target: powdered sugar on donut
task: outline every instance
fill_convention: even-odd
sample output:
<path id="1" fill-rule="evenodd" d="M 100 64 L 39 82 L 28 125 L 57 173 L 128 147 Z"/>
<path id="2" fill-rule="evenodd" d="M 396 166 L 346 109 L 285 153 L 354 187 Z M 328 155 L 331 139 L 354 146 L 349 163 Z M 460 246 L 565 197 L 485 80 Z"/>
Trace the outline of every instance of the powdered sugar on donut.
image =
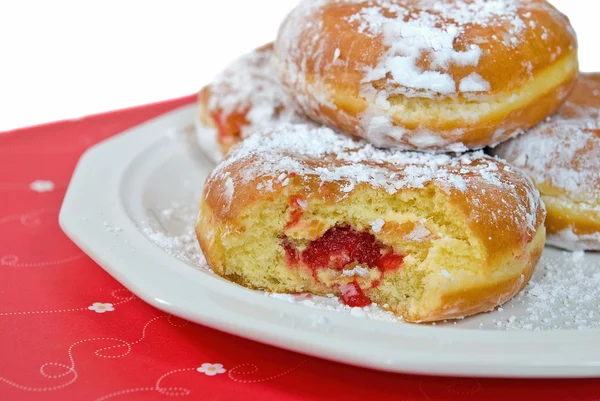
<path id="1" fill-rule="evenodd" d="M 397 94 L 412 97 L 428 97 L 456 94 L 460 85 L 449 72 L 449 66 L 473 67 L 474 73 L 483 54 L 480 43 L 491 39 L 483 38 L 464 44 L 465 31 L 474 27 L 496 26 L 502 28 L 504 35 L 496 36 L 494 40 L 512 47 L 517 46 L 523 29 L 532 29 L 527 18 L 519 14 L 519 8 L 526 0 L 396 0 L 303 0 L 294 11 L 292 19 L 297 23 L 284 23 L 280 32 L 278 45 L 290 53 L 304 51 L 308 56 L 302 57 L 298 54 L 280 54 L 284 59 L 286 74 L 292 82 L 304 79 L 291 59 L 296 58 L 305 60 L 309 57 L 319 63 L 323 62 L 318 55 L 323 51 L 319 35 L 315 33 L 311 49 L 298 49 L 295 45 L 302 33 L 308 30 L 318 32 L 323 23 L 317 11 L 331 4 L 361 4 L 360 11 L 348 17 L 348 22 L 352 24 L 359 33 L 381 39 L 387 50 L 376 65 L 365 70 L 364 82 L 367 86 L 385 79 L 384 88 L 377 87 L 377 91 L 384 91 L 387 97 Z M 479 91 L 490 86 L 480 75 L 477 79 Z M 340 53 L 336 48 L 334 61 L 338 60 Z M 424 58 L 428 59 L 425 66 L 422 62 Z M 469 92 L 467 80 L 465 92 Z M 530 18 L 532 13 L 524 13 Z"/>
<path id="2" fill-rule="evenodd" d="M 459 90 L 462 92 L 485 92 L 491 90 L 490 84 L 485 80 L 477 73 L 471 73 L 470 75 L 462 79 L 459 86 Z"/>
<path id="3" fill-rule="evenodd" d="M 226 204 L 227 206 L 225 207 L 229 208 L 231 204 L 234 195 L 235 189 L 234 181 L 233 181 L 231 177 L 228 177 L 225 182 L 225 190 L 223 193 L 223 195 L 227 202 Z"/>
<path id="4" fill-rule="evenodd" d="M 381 218 L 378 219 L 371 223 L 371 225 L 373 232 L 378 233 L 380 233 L 383 228 L 385 224 L 385 221 Z"/>
<path id="5" fill-rule="evenodd" d="M 464 129 L 456 129 L 449 133 L 450 137 L 457 138 L 455 141 L 449 140 L 442 137 L 439 132 L 435 132 L 422 127 L 417 129 L 409 129 L 403 126 L 396 125 L 392 122 L 392 118 L 388 116 L 386 111 L 377 110 L 376 107 L 369 107 L 360 117 L 360 124 L 364 132 L 367 139 L 376 146 L 383 147 L 394 147 L 406 150 L 418 149 L 435 151 L 437 149 L 442 149 L 447 152 L 460 153 L 470 150 L 459 139 L 464 133 Z M 404 141 L 407 142 L 408 146 L 398 144 Z"/>
<path id="6" fill-rule="evenodd" d="M 294 103 L 279 81 L 273 63 L 273 52 L 272 47 L 267 46 L 241 57 L 215 78 L 209 86 L 211 95 L 208 104 L 208 113 L 222 113 L 226 115 L 237 113 L 244 114 L 248 124 L 242 127 L 241 133 L 242 137 L 246 137 L 256 130 L 267 127 L 280 122 L 301 121 L 305 120 L 296 112 Z"/>
<path id="7" fill-rule="evenodd" d="M 600 121 L 591 119 L 568 119 L 556 117 L 539 125 L 523 135 L 496 148 L 495 153 L 504 158 L 531 176 L 535 183 L 548 183 L 555 187 L 568 192 L 571 199 L 582 202 L 588 201 L 595 198 L 595 206 L 600 208 Z"/>
<path id="8" fill-rule="evenodd" d="M 276 44 L 278 66 L 285 85 L 292 89 L 295 98 L 306 114 L 316 121 L 366 139 L 377 146 L 443 152 L 459 152 L 482 148 L 496 142 L 486 136 L 487 125 L 479 130 L 482 121 L 502 113 L 508 114 L 505 120 L 497 119 L 499 127 L 489 126 L 490 138 L 498 128 L 503 130 L 502 141 L 516 134 L 525 122 L 517 121 L 517 101 L 526 100 L 536 73 L 550 66 L 565 54 L 565 75 L 576 71 L 573 54 L 575 39 L 569 42 L 568 21 L 547 2 L 519 0 L 302 0 L 282 25 Z M 532 58 L 531 51 L 541 56 Z M 546 33 L 546 41 L 539 37 Z M 559 29 L 561 22 L 566 28 Z"/>
<path id="9" fill-rule="evenodd" d="M 536 230 L 540 203 L 539 194 L 528 179 L 518 173 L 511 174 L 519 181 L 507 180 L 506 165 L 479 152 L 453 157 L 448 155 L 398 151 L 376 148 L 366 142 L 353 140 L 328 128 L 302 124 L 282 124 L 274 131 L 266 131 L 254 134 L 231 152 L 228 158 L 218 165 L 207 181 L 216 180 L 223 181 L 229 178 L 229 166 L 235 164 L 237 178 L 248 183 L 260 177 L 277 181 L 280 175 L 315 176 L 323 183 L 334 182 L 338 184 L 342 193 L 350 193 L 360 184 L 367 184 L 375 188 L 382 188 L 392 195 L 403 189 L 424 188 L 432 183 L 448 193 L 456 191 L 467 194 L 469 201 L 475 204 L 486 194 L 486 189 L 497 191 L 500 196 L 499 202 L 503 201 L 507 204 L 519 204 L 518 210 L 509 211 L 519 223 Z M 501 208 L 496 211 L 489 210 L 491 220 L 497 219 L 502 212 Z M 527 192 L 527 202 L 522 202 L 522 191 Z M 473 213 L 472 218 L 480 218 Z"/>
<path id="10" fill-rule="evenodd" d="M 600 251 L 600 232 L 589 234 L 576 234 L 572 229 L 568 228 L 555 234 L 548 235 L 547 240 L 547 244 L 563 249 L 574 251 L 588 250 L 595 251 Z"/>
<path id="11" fill-rule="evenodd" d="M 432 234 L 424 225 L 420 224 L 419 224 L 408 234 L 404 237 L 407 239 L 420 242 L 420 241 L 424 241 L 426 239 Z"/>
<path id="12" fill-rule="evenodd" d="M 385 80 L 384 88 L 379 90 L 385 92 L 387 97 L 398 94 L 410 97 L 427 97 L 456 94 L 457 90 L 464 92 L 485 92 L 491 89 L 489 83 L 479 75 L 467 77 L 459 84 L 449 72 L 450 65 L 476 68 L 482 56 L 482 50 L 478 43 L 462 43 L 464 30 L 476 26 L 500 26 L 506 28 L 509 37 L 507 41 L 511 47 L 519 43 L 519 35 L 527 26 L 518 13 L 519 0 L 436 1 L 432 0 L 393 1 L 371 1 L 374 6 L 363 8 L 359 13 L 352 16 L 349 21 L 357 23 L 359 32 L 381 37 L 387 50 L 375 67 L 366 71 L 363 83 L 368 84 Z M 424 57 L 428 58 L 426 67 L 422 62 Z"/>

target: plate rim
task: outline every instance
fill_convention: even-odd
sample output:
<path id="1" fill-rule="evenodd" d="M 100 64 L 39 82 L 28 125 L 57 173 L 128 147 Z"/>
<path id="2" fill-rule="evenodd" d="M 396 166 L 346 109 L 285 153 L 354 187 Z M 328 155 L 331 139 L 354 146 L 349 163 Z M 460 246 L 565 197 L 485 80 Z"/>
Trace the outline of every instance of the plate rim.
<path id="1" fill-rule="evenodd" d="M 194 123 L 195 106 L 191 104 L 179 108 L 96 144 L 83 154 L 74 171 L 59 214 L 59 223 L 65 234 L 109 274 L 144 301 L 161 310 L 206 326 L 238 336 L 281 348 L 343 363 L 391 372 L 436 375 L 480 377 L 567 378 L 600 377 L 600 350 L 597 346 L 600 329 L 547 331 L 539 332 L 502 331 L 438 327 L 369 320 L 332 311 L 310 308 L 274 299 L 196 269 L 168 254 L 150 241 L 128 214 L 121 198 L 121 187 L 124 177 L 134 160 L 160 141 L 172 141 L 169 134 Z M 359 334 L 394 336 L 401 350 L 387 348 L 379 350 L 367 341 L 349 340 L 338 330 L 345 327 L 360 328 Z M 212 302 L 211 308 L 193 308 L 174 291 L 152 283 L 152 276 L 182 277 L 180 292 L 196 302 Z M 215 300 L 225 297 L 268 314 L 277 314 L 267 322 L 245 316 L 234 310 L 217 304 Z M 527 349 L 537 343 L 563 350 L 559 354 L 534 355 L 542 359 L 526 359 Z M 498 351 L 485 353 L 485 349 L 469 354 L 468 341 L 498 346 Z M 104 221 L 124 230 L 118 234 L 104 229 Z M 328 324 L 323 327 L 314 327 L 314 317 L 327 319 Z M 573 349 L 574 343 L 578 352 L 565 359 L 564 349 Z M 511 345 L 523 350 L 524 356 L 514 355 Z M 373 348 L 353 350 L 353 346 L 366 344 Z M 143 275 L 132 262 L 144 264 Z M 414 348 L 406 350 L 401 349 L 407 340 Z M 458 347 L 462 352 L 446 350 Z"/>

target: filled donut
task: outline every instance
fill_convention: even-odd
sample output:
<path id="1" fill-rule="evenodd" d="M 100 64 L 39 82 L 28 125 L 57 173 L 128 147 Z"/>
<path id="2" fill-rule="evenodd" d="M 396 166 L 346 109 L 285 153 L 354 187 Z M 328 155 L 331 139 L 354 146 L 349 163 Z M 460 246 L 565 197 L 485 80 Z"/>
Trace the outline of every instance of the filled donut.
<path id="1" fill-rule="evenodd" d="M 197 139 L 200 145 L 217 162 L 233 146 L 255 131 L 278 123 L 304 120 L 297 112 L 293 102 L 280 83 L 272 63 L 273 45 L 269 44 L 241 57 L 215 78 L 213 82 L 202 89 L 198 96 L 198 104 Z"/>
<path id="2" fill-rule="evenodd" d="M 205 184 L 196 231 L 202 249 L 210 265 L 218 275 L 247 287 L 282 293 L 308 292 L 319 295 L 336 294 L 349 306 L 360 307 L 375 303 L 400 315 L 409 322 L 421 322 L 463 317 L 491 309 L 507 301 L 527 284 L 540 257 L 545 242 L 544 211 L 537 191 L 528 178 L 502 162 L 479 152 L 458 157 L 379 149 L 326 128 L 300 124 L 286 124 L 251 136 L 230 152 L 211 174 Z"/>
<path id="3" fill-rule="evenodd" d="M 543 120 L 557 110 L 569 94 L 578 72 L 576 36 L 567 18 L 544 0 L 303 0 L 282 24 L 275 46 L 277 66 L 285 85 L 289 87 L 305 113 L 314 120 L 369 141 L 377 146 L 416 150 L 459 152 L 501 143 Z"/>
<path id="4" fill-rule="evenodd" d="M 600 119 L 600 74 L 588 74 L 581 77 L 573 94 L 557 116 L 539 125 L 523 135 L 499 146 L 492 152 L 502 157 L 531 177 L 539 190 L 548 210 L 547 225 L 549 243 L 558 247 L 571 250 L 600 250 Z"/>

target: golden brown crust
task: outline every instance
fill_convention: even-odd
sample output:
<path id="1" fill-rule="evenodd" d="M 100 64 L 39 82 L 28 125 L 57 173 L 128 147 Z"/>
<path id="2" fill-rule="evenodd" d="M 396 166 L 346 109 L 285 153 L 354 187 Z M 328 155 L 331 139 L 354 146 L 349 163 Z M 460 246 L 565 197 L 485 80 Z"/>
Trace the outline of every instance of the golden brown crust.
<path id="1" fill-rule="evenodd" d="M 493 310 L 494 308 L 507 302 L 524 289 L 532 278 L 543 252 L 545 243 L 545 231 L 542 226 L 536 235 L 536 238 L 528 245 L 526 250 L 521 257 L 528 260 L 520 274 L 516 274 L 512 277 L 500 283 L 496 282 L 471 289 L 467 292 L 462 291 L 444 295 L 441 303 L 444 307 L 432 312 L 430 315 L 421 317 L 420 322 L 430 322 L 448 319 L 457 319 L 479 313 Z"/>
<path id="2" fill-rule="evenodd" d="M 510 34 L 510 26 L 482 26 L 475 24 L 465 24 L 462 32 L 454 44 L 456 51 L 466 51 L 470 43 L 478 43 L 483 53 L 476 70 L 491 85 L 490 95 L 517 90 L 527 83 L 531 78 L 544 70 L 563 55 L 575 50 L 577 46 L 576 38 L 567 18 L 556 10 L 546 0 L 530 0 L 519 3 L 519 15 L 530 14 L 530 18 L 521 18 L 525 21 L 534 21 L 534 27 L 529 26 L 522 31 L 515 46 L 502 40 L 493 40 L 492 35 Z M 371 37 L 366 30 L 361 31 L 361 22 L 355 16 L 371 6 L 369 1 L 359 2 L 341 2 L 337 1 L 325 2 L 323 7 L 317 8 L 311 16 L 323 22 L 302 31 L 297 39 L 299 46 L 298 52 L 292 53 L 291 61 L 296 62 L 299 67 L 301 62 L 306 61 L 306 71 L 323 78 L 323 82 L 330 84 L 358 95 L 361 82 L 364 78 L 363 71 L 367 68 L 376 66 L 387 50 L 381 36 Z M 450 64 L 444 71 L 451 75 L 455 82 L 459 82 L 473 72 L 473 67 Z M 389 3 L 404 5 L 413 13 L 417 14 L 431 10 L 418 5 L 418 1 L 395 0 Z M 313 47 L 314 35 L 319 37 L 319 54 L 306 54 L 313 57 L 300 58 L 300 54 Z M 454 23 L 451 19 L 442 18 L 443 23 L 447 25 Z M 294 20 L 288 20 L 283 24 L 295 24 Z M 464 93 L 457 93 L 461 97 L 465 97 Z M 339 49 L 339 55 L 336 59 L 335 54 Z M 437 98 L 445 97 L 438 93 Z M 332 62 L 334 59 L 344 62 Z"/>
<path id="3" fill-rule="evenodd" d="M 286 131 L 254 135 L 233 151 L 229 156 L 211 175 L 206 182 L 197 231 L 198 238 L 209 263 L 217 274 L 242 285 L 253 288 L 266 288 L 227 264 L 232 254 L 239 251 L 240 243 L 257 241 L 259 236 L 253 229 L 256 224 L 268 224 L 272 243 L 264 246 L 280 247 L 281 238 L 292 234 L 288 227 L 294 222 L 294 229 L 301 232 L 301 237 L 313 240 L 321 237 L 331 226 L 349 224 L 360 230 L 366 229 L 356 218 L 359 213 L 373 214 L 366 223 L 391 212 L 384 226 L 375 236 L 385 244 L 407 236 L 422 219 L 413 213 L 423 213 L 441 219 L 436 223 L 443 232 L 423 236 L 423 241 L 437 241 L 445 235 L 457 235 L 470 244 L 463 250 L 477 255 L 476 271 L 461 290 L 447 290 L 439 301 L 440 307 L 433 300 L 429 309 L 394 309 L 409 321 L 431 321 L 468 315 L 487 310 L 509 299 L 524 286 L 530 277 L 543 247 L 545 236 L 543 225 L 545 212 L 532 183 L 520 173 L 497 160 L 477 154 L 454 158 L 448 156 L 379 150 L 334 133 L 329 129 L 304 126 L 289 126 Z M 314 207 L 331 211 L 331 216 L 337 216 L 336 211 L 346 210 L 332 221 L 325 218 L 302 217 L 296 222 L 288 206 L 289 198 L 304 200 L 309 215 Z M 299 283 L 297 287 L 284 287 L 286 291 L 294 292 L 308 289 L 315 294 L 340 293 L 336 288 L 314 284 L 309 287 Z M 448 210 L 453 223 L 421 205 L 417 199 L 427 200 Z M 368 293 L 372 300 L 383 305 L 389 297 L 385 290 L 373 290 Z M 404 207 L 415 208 L 402 212 L 413 220 L 392 220 Z M 368 199 L 383 203 L 388 210 L 370 205 Z M 461 234 L 445 226 L 457 223 Z M 262 220 L 256 220 L 257 213 L 266 213 Z M 277 285 L 272 287 L 275 292 L 283 287 Z M 347 209 L 357 203 L 359 209 Z M 315 150 L 312 146 L 322 146 L 322 150 Z M 319 139 L 310 144 L 310 137 Z M 248 218 L 255 219 L 249 227 Z M 395 198 L 399 203 L 392 207 Z"/>
<path id="4" fill-rule="evenodd" d="M 585 73 L 580 75 L 574 88 L 566 103 L 559 109 L 559 114 L 566 118 L 596 118 L 600 116 L 600 73 Z"/>
<path id="5" fill-rule="evenodd" d="M 423 46 L 414 64 L 397 70 L 421 70 L 408 77 L 395 77 L 392 65 L 395 57 L 418 46 L 412 41 L 390 53 L 389 39 L 376 23 L 382 21 L 399 30 L 409 28 L 393 25 L 399 18 L 390 10 L 395 6 L 406 7 L 413 16 L 424 12 L 438 17 L 432 2 L 419 0 L 398 0 L 387 2 L 391 7 L 383 7 L 380 1 L 349 2 L 336 0 L 310 1 L 302 2 L 283 24 L 276 45 L 276 52 L 284 82 L 295 92 L 297 100 L 311 118 L 358 137 L 366 138 L 378 146 L 399 147 L 406 149 L 453 150 L 480 148 L 502 142 L 515 134 L 536 124 L 556 111 L 571 90 L 577 74 L 576 38 L 567 18 L 545 1 L 513 1 L 518 11 L 483 21 L 458 22 L 450 18 L 435 19 L 435 27 L 419 22 L 419 35 L 430 35 L 429 42 L 448 40 L 443 35 L 450 25 L 459 26 L 459 33 L 453 40 L 451 51 L 456 52 L 443 59 L 447 65 L 436 66 L 433 55 L 437 50 Z M 437 86 L 430 84 L 425 74 L 441 74 L 446 78 Z M 370 79 L 365 72 L 376 69 L 388 73 L 383 79 Z M 390 20 L 378 19 L 368 27 L 372 8 Z M 406 21 L 413 23 L 413 19 L 406 17 Z M 442 26 L 442 33 L 434 29 Z M 452 2 L 441 1 L 444 6 Z"/>
<path id="6" fill-rule="evenodd" d="M 448 120 L 441 118 L 430 121 L 425 136 L 435 135 L 439 139 L 439 143 L 444 145 L 430 147 L 422 150 L 444 150 L 447 145 L 449 150 L 464 150 L 463 145 L 469 149 L 478 149 L 502 143 L 538 123 L 556 112 L 573 87 L 574 75 L 552 90 L 534 99 L 525 106 L 511 111 L 505 114 L 501 113 L 476 122 L 460 120 Z M 382 133 L 375 139 L 358 131 L 357 124 L 358 114 L 349 113 L 343 110 L 320 106 L 318 110 L 313 112 L 306 111 L 310 117 L 358 138 L 364 138 L 373 141 L 375 145 L 386 147 L 408 148 L 412 150 L 414 140 L 408 138 L 406 143 L 398 144 L 398 136 L 394 134 Z M 412 132 L 418 132 L 422 127 L 422 122 L 401 123 L 406 130 L 403 136 L 409 138 Z M 348 94 L 335 92 L 332 96 L 337 100 L 348 102 Z M 360 106 L 356 105 L 356 110 L 362 110 L 366 109 L 366 103 L 362 102 Z"/>
<path id="7" fill-rule="evenodd" d="M 470 228 L 483 243 L 491 255 L 504 251 L 517 243 L 521 246 L 532 241 L 537 229 L 545 221 L 545 211 L 540 203 L 536 202 L 537 192 L 530 181 L 521 174 L 500 161 L 475 155 L 474 159 L 465 156 L 468 163 L 449 163 L 441 178 L 428 180 L 427 184 L 447 192 L 447 200 L 463 213 L 463 217 Z M 340 153 L 324 153 L 319 158 L 311 159 L 294 153 L 293 149 L 266 149 L 239 159 L 233 156 L 226 165 L 211 175 L 205 185 L 206 201 L 219 219 L 235 224 L 246 207 L 256 201 L 273 198 L 280 192 L 292 185 L 302 187 L 302 193 L 308 200 L 315 199 L 332 205 L 348 195 L 348 180 L 342 179 L 326 183 L 316 171 L 324 167 L 332 171 L 348 166 L 348 162 L 339 158 Z M 253 168 L 261 165 L 265 154 L 277 159 L 288 158 L 300 162 L 311 174 L 288 176 L 288 182 L 277 179 L 282 173 L 280 169 L 269 171 L 267 167 L 252 174 Z M 394 175 L 396 181 L 411 180 L 406 164 L 378 163 L 375 159 L 358 164 L 380 167 Z M 274 138 L 297 135 L 301 137 L 306 131 L 324 140 L 324 135 L 335 135 L 331 130 L 320 128 L 293 126 L 291 134 L 279 130 L 272 134 Z M 410 158 L 424 158 L 427 163 L 438 158 L 454 160 L 445 156 L 388 151 L 374 151 L 389 154 L 406 155 Z M 465 189 L 454 187 L 448 184 L 445 174 L 458 181 L 464 180 Z M 235 197 L 226 197 L 228 180 L 233 180 Z M 234 180 L 230 177 L 247 177 L 256 174 L 256 178 L 245 180 Z M 248 141 L 246 148 L 259 147 L 260 138 L 256 138 L 257 145 Z M 266 181 L 272 181 L 272 186 L 259 186 Z M 356 185 L 356 190 L 360 190 L 361 185 L 369 186 L 365 183 Z M 531 219 L 531 224 L 523 224 L 524 219 Z M 427 191 L 427 187 L 415 189 Z M 416 182 L 421 177 L 413 177 Z M 510 187 L 510 197 L 506 192 Z M 269 134 L 261 136 L 269 138 Z"/>
<path id="8" fill-rule="evenodd" d="M 501 180 L 506 183 L 515 183 L 515 196 L 505 197 L 503 190 L 477 176 L 470 176 L 472 172 L 464 175 L 469 187 L 467 191 L 451 190 L 448 195 L 447 201 L 462 212 L 466 223 L 479 240 L 484 244 L 492 260 L 498 253 L 503 254 L 506 249 L 517 245 L 522 246 L 532 241 L 537 229 L 544 224 L 545 212 L 541 204 L 537 204 L 537 208 L 531 214 L 536 216 L 532 226 L 523 225 L 521 220 L 515 220 L 515 215 L 531 205 L 530 195 L 532 188 L 522 176 L 514 171 L 504 171 L 503 167 L 499 174 Z M 302 187 L 301 193 L 310 201 L 322 201 L 333 206 L 348 194 L 342 190 L 348 185 L 344 180 L 323 185 L 320 177 L 314 175 L 296 176 L 285 186 L 277 180 L 280 173 L 263 174 L 255 180 L 247 181 L 234 181 L 235 194 L 230 203 L 228 198 L 223 196 L 226 191 L 226 179 L 209 179 L 205 187 L 206 201 L 214 212 L 217 218 L 235 226 L 245 208 L 254 202 L 273 199 L 290 186 Z M 239 177 L 253 160 L 245 160 L 238 163 L 234 163 L 227 167 L 230 177 Z M 264 181 L 273 181 L 272 192 L 265 187 L 259 190 L 257 186 Z M 343 165 L 328 157 L 324 162 L 329 163 L 332 168 L 338 168 Z M 359 190 L 368 184 L 360 184 L 355 190 Z M 450 170 L 459 174 L 460 168 Z M 389 169 L 398 175 L 399 170 Z M 441 188 L 442 184 L 432 185 Z M 480 166 L 477 161 L 473 167 Z"/>
<path id="9" fill-rule="evenodd" d="M 598 211 L 579 209 L 576 204 L 569 200 L 567 193 L 561 197 L 566 201 L 562 205 L 556 202 L 550 197 L 543 196 L 546 199 L 548 214 L 546 222 L 547 229 L 549 234 L 557 234 L 566 230 L 572 231 L 575 235 L 590 236 L 596 235 L 600 241 L 600 214 Z"/>
<path id="10" fill-rule="evenodd" d="M 494 149 L 494 153 L 504 158 L 529 175 L 540 191 L 548 209 L 547 228 L 550 240 L 555 245 L 569 249 L 577 249 L 600 250 L 600 168 L 600 126 L 597 121 L 600 114 L 600 74 L 582 74 L 574 91 L 556 117 L 540 124 L 521 137 L 512 140 Z"/>

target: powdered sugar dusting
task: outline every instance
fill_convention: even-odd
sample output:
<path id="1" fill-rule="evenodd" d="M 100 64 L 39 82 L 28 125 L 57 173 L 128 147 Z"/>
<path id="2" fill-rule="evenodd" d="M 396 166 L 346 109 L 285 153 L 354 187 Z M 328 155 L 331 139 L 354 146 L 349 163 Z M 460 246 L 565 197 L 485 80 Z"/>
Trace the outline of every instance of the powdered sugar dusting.
<path id="1" fill-rule="evenodd" d="M 443 139 L 439 134 L 427 132 L 424 128 L 407 130 L 403 127 L 396 127 L 389 117 L 392 113 L 391 97 L 398 96 L 424 98 L 455 97 L 459 93 L 467 94 L 471 97 L 493 90 L 489 82 L 477 72 L 483 53 L 479 43 L 489 40 L 485 38 L 468 43 L 465 31 L 474 26 L 500 26 L 509 33 L 511 46 L 519 45 L 518 37 L 526 26 L 518 12 L 521 0 L 501 0 L 451 1 L 418 0 L 393 2 L 383 0 L 370 2 L 374 6 L 362 8 L 360 12 L 350 17 L 350 21 L 358 24 L 358 31 L 380 38 L 387 49 L 375 66 L 366 68 L 361 93 L 371 107 L 360 117 L 362 128 L 371 141 L 380 146 L 386 145 L 386 137 L 408 142 L 417 149 L 439 149 L 451 146 L 466 150 L 464 144 Z M 454 77 L 452 67 L 468 67 L 472 72 L 465 77 Z M 457 132 L 454 138 L 460 138 L 462 132 Z M 422 62 L 427 59 L 427 66 Z"/>
<path id="2" fill-rule="evenodd" d="M 380 114 L 382 111 L 372 106 L 359 116 L 359 123 L 366 136 L 369 141 L 376 146 L 383 147 L 392 147 L 407 150 L 418 149 L 435 151 L 442 148 L 445 152 L 458 153 L 462 153 L 469 150 L 465 144 L 458 139 L 450 140 L 445 138 L 437 132 L 422 127 L 418 129 L 409 129 L 400 125 L 395 125 L 390 116 Z M 446 133 L 449 137 L 456 138 L 461 138 L 464 133 L 464 129 L 456 129 Z M 383 103 L 384 114 L 388 112 L 389 104 Z M 406 141 L 409 145 L 403 145 L 402 141 Z"/>
<path id="3" fill-rule="evenodd" d="M 600 209 L 600 134 L 600 121 L 593 119 L 565 119 L 558 116 L 549 121 L 541 124 L 519 137 L 497 147 L 494 152 L 530 175 L 536 183 L 548 183 L 556 187 L 569 192 L 571 198 L 583 202 L 596 203 L 595 207 Z"/>
<path id="4" fill-rule="evenodd" d="M 568 228 L 554 234 L 548 235 L 547 243 L 556 247 L 573 251 L 589 250 L 596 251 L 600 251 L 600 232 L 589 234 L 576 234 L 572 229 Z"/>
<path id="5" fill-rule="evenodd" d="M 385 224 L 385 221 L 382 219 L 380 218 L 375 221 L 371 223 L 371 225 L 373 232 L 378 233 L 380 233 L 383 228 Z"/>
<path id="6" fill-rule="evenodd" d="M 229 208 L 231 204 L 234 194 L 235 188 L 234 183 L 231 177 L 228 177 L 225 182 L 225 190 L 223 194 L 224 197 L 226 201 L 226 208 Z"/>
<path id="7" fill-rule="evenodd" d="M 535 231 L 540 201 L 537 192 L 530 181 L 519 174 L 512 174 L 518 183 L 507 179 L 504 164 L 479 152 L 456 156 L 379 149 L 363 141 L 358 141 L 327 128 L 300 124 L 285 124 L 271 131 L 265 131 L 254 134 L 231 152 L 228 158 L 216 167 L 206 183 L 209 189 L 213 180 L 226 180 L 229 173 L 228 167 L 236 163 L 236 181 L 249 182 L 259 177 L 272 180 L 294 174 L 301 177 L 316 176 L 322 183 L 336 182 L 343 193 L 350 193 L 360 184 L 364 183 L 392 194 L 404 189 L 424 188 L 432 183 L 449 194 L 456 191 L 472 194 L 469 198 L 475 208 L 485 192 L 467 191 L 474 186 L 490 186 L 496 188 L 517 204 L 523 203 L 521 190 L 526 190 L 528 200 L 516 210 L 510 210 L 520 226 L 524 225 Z M 501 218 L 497 213 L 492 218 Z"/>
<path id="8" fill-rule="evenodd" d="M 477 73 L 472 73 L 461 80 L 459 88 L 460 92 L 485 92 L 491 90 L 490 84 L 485 80 Z"/>
<path id="9" fill-rule="evenodd" d="M 424 241 L 426 239 L 431 235 L 432 235 L 430 231 L 423 225 L 419 224 L 407 235 L 405 237 L 406 239 L 418 242 Z"/>
<path id="10" fill-rule="evenodd" d="M 279 176 L 291 173 L 302 174 L 317 174 L 323 182 L 346 181 L 348 193 L 359 183 L 368 183 L 375 187 L 383 187 L 393 194 L 402 188 L 423 188 L 426 183 L 437 181 L 449 189 L 466 190 L 466 184 L 461 171 L 481 174 L 490 184 L 502 185 L 502 181 L 496 174 L 499 168 L 496 161 L 479 152 L 454 157 L 447 155 L 396 151 L 377 148 L 363 141 L 357 141 L 328 128 L 299 124 L 279 125 L 276 130 L 263 131 L 254 135 L 248 139 L 214 170 L 211 176 L 215 177 L 225 173 L 228 166 L 241 160 L 253 157 L 260 157 L 260 164 L 246 167 L 243 176 L 249 179 L 266 174 Z M 338 164 L 332 166 L 327 163 L 314 163 L 314 161 L 332 156 Z M 403 173 L 389 174 L 395 168 L 401 169 Z"/>
<path id="11" fill-rule="evenodd" d="M 305 120 L 296 111 L 294 103 L 277 78 L 273 62 L 273 47 L 267 46 L 243 56 L 232 64 L 214 79 L 209 88 L 211 94 L 207 108 L 210 113 L 218 112 L 226 116 L 233 113 L 244 113 L 248 123 L 241 127 L 242 137 L 246 137 L 256 130 L 276 124 L 283 121 L 301 121 Z"/>
<path id="12" fill-rule="evenodd" d="M 561 209 L 573 209 L 573 215 L 585 213 L 590 222 L 600 218 L 600 119 L 600 100 L 597 96 L 600 85 L 593 74 L 580 77 L 576 87 L 569 100 L 560 110 L 559 114 L 540 124 L 521 136 L 497 147 L 493 152 L 504 158 L 530 176 L 541 189 L 548 203 L 558 204 Z M 590 250 L 600 250 L 600 232 L 576 233 L 571 226 L 559 232 L 548 235 L 548 243 L 561 248 L 571 250 L 585 249 Z M 561 220 L 568 224 L 572 217 L 562 215 Z"/>
<path id="13" fill-rule="evenodd" d="M 166 252 L 174 257 L 205 271 L 212 272 L 205 259 L 198 242 L 195 232 L 195 223 L 197 219 L 197 213 L 195 209 L 187 205 L 183 205 L 175 203 L 169 207 L 158 209 L 149 209 L 147 221 L 142 225 L 141 230 L 153 243 Z"/>
<path id="14" fill-rule="evenodd" d="M 385 97 L 396 94 L 412 97 L 430 97 L 434 95 L 450 95 L 456 93 L 457 83 L 449 71 L 449 66 L 477 67 L 483 52 L 477 43 L 466 43 L 459 49 L 456 44 L 464 42 L 463 34 L 468 27 L 477 26 L 501 26 L 507 29 L 512 46 L 519 43 L 519 35 L 526 25 L 518 13 L 518 7 L 521 1 L 515 0 L 440 1 L 428 0 L 420 0 L 391 2 L 383 0 L 370 2 L 372 6 L 362 8 L 360 12 L 350 17 L 350 21 L 358 24 L 358 31 L 374 36 L 381 37 L 388 50 L 379 61 L 378 65 L 367 71 L 363 81 L 367 84 L 386 79 Z M 489 84 L 479 75 L 466 77 L 461 84 L 465 92 L 478 92 L 491 90 Z M 426 55 L 430 63 L 427 68 L 418 62 Z M 365 96 L 371 92 L 366 90 Z"/>
<path id="15" fill-rule="evenodd" d="M 366 268 L 359 265 L 350 270 L 344 270 L 340 276 L 341 277 L 352 277 L 356 276 L 363 277 L 368 277 L 370 274 L 370 269 Z"/>
<path id="16" fill-rule="evenodd" d="M 538 269 L 538 273 L 528 285 L 523 293 L 519 294 L 510 304 L 504 306 L 500 316 L 493 318 L 493 329 L 536 331 L 547 330 L 600 328 L 600 260 L 599 255 L 584 256 L 578 253 L 573 253 L 552 251 L 554 256 L 545 255 Z"/>
<path id="17" fill-rule="evenodd" d="M 287 86 L 293 90 L 295 99 L 309 116 L 330 126 L 352 126 L 355 132 L 377 146 L 450 152 L 461 152 L 486 145 L 467 143 L 466 134 L 470 127 L 446 130 L 441 134 L 432 122 L 417 123 L 422 111 L 421 103 L 405 98 L 423 98 L 454 102 L 471 101 L 481 105 L 472 104 L 459 117 L 474 123 L 493 106 L 489 101 L 506 87 L 493 87 L 502 81 L 495 78 L 497 63 L 492 56 L 497 49 L 514 48 L 519 57 L 524 57 L 519 49 L 525 40 L 532 40 L 532 29 L 541 30 L 538 11 L 557 14 L 548 3 L 521 0 L 302 0 L 281 27 L 276 44 L 278 66 Z M 337 100 L 336 77 L 345 73 L 337 67 L 344 66 L 358 72 L 351 85 L 358 85 L 358 93 L 365 101 L 366 108 L 357 113 Z M 509 86 L 513 90 L 524 83 L 522 73 L 516 72 Z M 369 50 L 364 57 L 355 55 L 354 42 Z M 334 29 L 341 29 L 349 33 L 340 39 Z M 528 60 L 522 60 L 521 69 L 526 72 Z M 337 112 L 335 119 L 326 109 Z M 530 72 L 526 79 L 534 78 Z"/>

